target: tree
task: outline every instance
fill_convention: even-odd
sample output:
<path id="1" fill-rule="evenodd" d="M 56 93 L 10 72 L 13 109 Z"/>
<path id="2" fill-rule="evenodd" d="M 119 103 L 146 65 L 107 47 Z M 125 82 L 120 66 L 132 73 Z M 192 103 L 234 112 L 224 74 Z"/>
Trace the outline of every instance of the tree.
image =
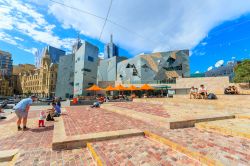
<path id="1" fill-rule="evenodd" d="M 234 70 L 235 70 L 235 73 L 234 82 L 239 83 L 249 83 L 249 89 L 250 87 L 250 60 L 244 60 L 244 61 L 236 66 Z"/>

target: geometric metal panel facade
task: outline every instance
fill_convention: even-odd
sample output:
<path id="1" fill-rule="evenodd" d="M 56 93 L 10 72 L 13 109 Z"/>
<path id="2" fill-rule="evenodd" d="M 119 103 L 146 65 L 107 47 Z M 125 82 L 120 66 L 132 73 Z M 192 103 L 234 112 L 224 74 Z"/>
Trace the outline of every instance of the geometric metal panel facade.
<path id="1" fill-rule="evenodd" d="M 88 88 L 92 85 L 97 83 L 97 76 L 98 60 L 99 60 L 98 56 L 99 48 L 94 45 L 85 41 L 84 41 L 80 48 L 76 51 L 75 56 L 75 61 L 74 80 L 74 96 L 85 95 L 89 93 L 90 92 L 86 91 L 86 88 Z"/>
<path id="2" fill-rule="evenodd" d="M 98 68 L 98 81 L 116 81 L 117 69 L 117 64 L 122 61 L 128 59 L 125 57 L 121 57 L 116 56 L 106 59 L 100 60 Z"/>
<path id="3" fill-rule="evenodd" d="M 126 83 L 153 83 L 156 81 L 164 81 L 173 80 L 179 77 L 190 77 L 189 56 L 189 50 L 179 50 L 177 51 L 161 52 L 149 54 L 138 55 L 133 58 L 128 59 L 118 63 L 117 70 L 117 80 Z"/>

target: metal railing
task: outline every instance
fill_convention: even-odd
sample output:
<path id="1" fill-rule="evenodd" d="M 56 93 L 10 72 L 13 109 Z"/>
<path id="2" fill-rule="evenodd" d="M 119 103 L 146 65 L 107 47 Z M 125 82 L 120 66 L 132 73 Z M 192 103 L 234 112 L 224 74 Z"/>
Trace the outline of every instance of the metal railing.
<path id="1" fill-rule="evenodd" d="M 176 80 L 142 80 L 140 81 L 122 81 L 123 84 L 176 84 Z"/>

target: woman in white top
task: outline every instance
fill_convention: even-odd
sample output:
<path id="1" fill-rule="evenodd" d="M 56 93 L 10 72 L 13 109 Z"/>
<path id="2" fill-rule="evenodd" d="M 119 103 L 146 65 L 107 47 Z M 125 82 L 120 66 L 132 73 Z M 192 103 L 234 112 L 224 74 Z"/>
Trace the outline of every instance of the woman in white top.
<path id="1" fill-rule="evenodd" d="M 194 87 L 193 85 L 190 90 L 190 99 L 192 99 L 192 95 L 195 100 L 197 97 L 197 91 Z"/>

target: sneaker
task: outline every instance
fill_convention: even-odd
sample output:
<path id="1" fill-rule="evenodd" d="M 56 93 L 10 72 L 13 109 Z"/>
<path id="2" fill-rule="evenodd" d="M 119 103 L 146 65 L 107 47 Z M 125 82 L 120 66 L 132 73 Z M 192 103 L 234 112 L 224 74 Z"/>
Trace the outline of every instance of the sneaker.
<path id="1" fill-rule="evenodd" d="M 18 131 L 21 131 L 22 129 L 19 125 L 18 127 Z"/>
<path id="2" fill-rule="evenodd" d="M 23 128 L 24 131 L 28 130 L 28 129 L 25 125 Z"/>

